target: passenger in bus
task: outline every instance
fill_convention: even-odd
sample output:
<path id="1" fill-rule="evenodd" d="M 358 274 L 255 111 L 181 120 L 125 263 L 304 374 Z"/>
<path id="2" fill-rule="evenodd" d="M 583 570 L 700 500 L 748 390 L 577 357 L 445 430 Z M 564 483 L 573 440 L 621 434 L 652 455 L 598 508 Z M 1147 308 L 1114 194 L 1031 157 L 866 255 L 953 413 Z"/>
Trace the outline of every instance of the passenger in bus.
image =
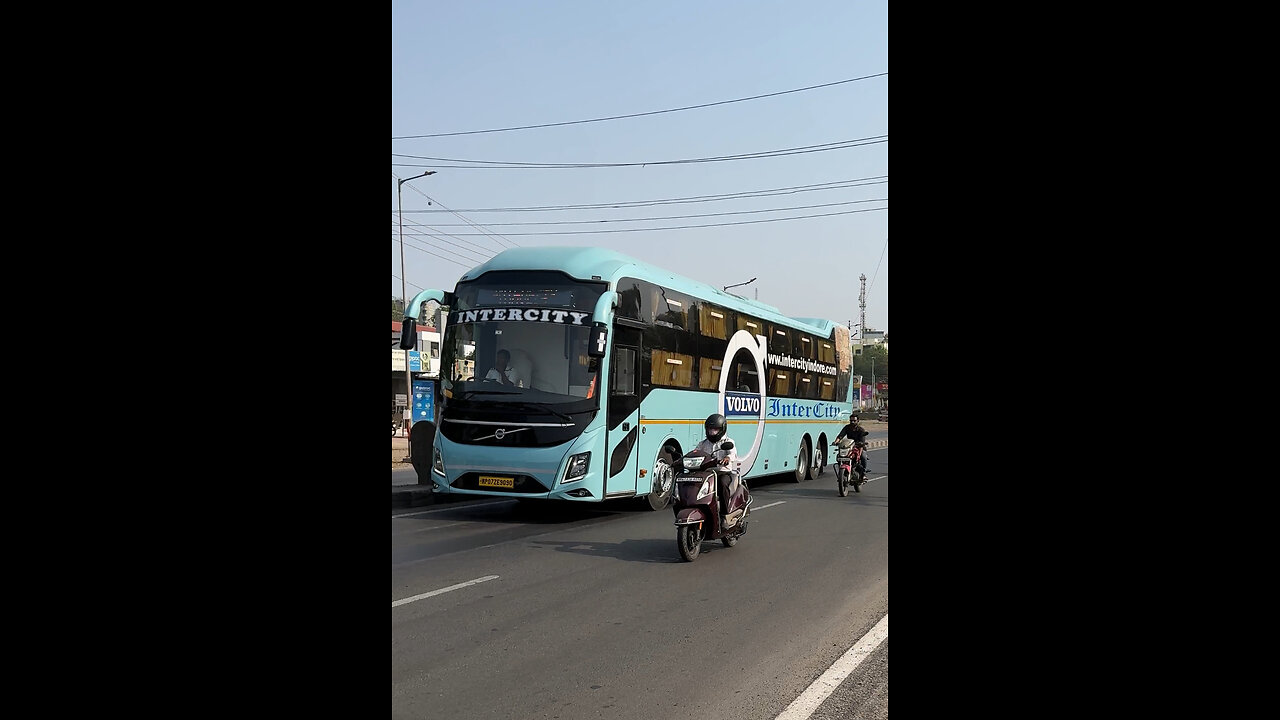
<path id="1" fill-rule="evenodd" d="M 726 440 L 733 441 L 727 435 L 727 420 L 724 415 L 716 413 L 709 416 L 704 423 L 706 439 L 698 443 L 694 449 L 720 458 L 720 464 L 727 467 L 730 472 L 717 472 L 718 489 L 721 517 L 727 516 L 727 505 L 729 497 L 729 486 L 732 480 L 737 474 L 737 463 L 736 442 L 733 443 L 735 447 L 727 451 L 720 449 L 720 445 Z"/>
<path id="2" fill-rule="evenodd" d="M 514 386 L 518 385 L 519 379 L 514 369 L 509 366 L 510 360 L 510 352 L 505 349 L 499 349 L 495 356 L 495 367 L 490 369 L 484 381 L 496 381 L 502 384 Z"/>

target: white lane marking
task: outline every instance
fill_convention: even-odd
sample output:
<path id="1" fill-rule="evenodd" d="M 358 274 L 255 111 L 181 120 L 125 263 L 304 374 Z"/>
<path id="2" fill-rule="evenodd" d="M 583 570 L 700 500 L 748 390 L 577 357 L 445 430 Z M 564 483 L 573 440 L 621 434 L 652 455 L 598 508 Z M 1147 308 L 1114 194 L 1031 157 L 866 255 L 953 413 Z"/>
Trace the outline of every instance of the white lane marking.
<path id="1" fill-rule="evenodd" d="M 399 514 L 390 516 L 393 519 L 444 512 L 455 508 L 447 507 L 443 507 L 430 510 Z M 486 502 L 481 502 L 473 503 L 472 506 L 479 505 L 497 504 L 506 500 L 508 500 L 513 503 L 517 500 L 513 498 L 503 498 L 501 499 L 491 499 Z"/>
<path id="2" fill-rule="evenodd" d="M 392 602 L 392 608 L 405 604 L 424 599 L 466 587 L 498 578 L 500 576 L 486 576 L 437 590 L 403 599 Z"/>
<path id="3" fill-rule="evenodd" d="M 472 523 L 459 522 L 455 523 L 450 523 L 443 525 L 430 527 L 420 528 L 410 531 L 410 534 L 433 530 L 446 528 L 466 524 L 470 524 Z"/>
<path id="4" fill-rule="evenodd" d="M 760 510 L 782 504 L 783 504 L 787 501 L 779 501 L 770 504 L 751 508 L 752 511 Z"/>
<path id="5" fill-rule="evenodd" d="M 872 478 L 867 478 L 865 482 L 871 482 L 877 480 L 886 478 L 888 476 L 880 476 Z"/>
<path id="6" fill-rule="evenodd" d="M 888 635 L 888 618 L 887 613 L 876 625 L 815 681 L 794 701 L 777 716 L 776 720 L 806 720 L 861 662 L 875 650 Z"/>

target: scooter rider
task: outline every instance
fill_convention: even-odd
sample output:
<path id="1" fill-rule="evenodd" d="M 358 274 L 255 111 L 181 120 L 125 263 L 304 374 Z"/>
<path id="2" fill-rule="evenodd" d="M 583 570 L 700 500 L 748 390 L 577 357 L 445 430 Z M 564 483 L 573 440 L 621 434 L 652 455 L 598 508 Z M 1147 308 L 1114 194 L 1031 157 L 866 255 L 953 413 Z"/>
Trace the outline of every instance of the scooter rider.
<path id="1" fill-rule="evenodd" d="M 868 433 L 865 429 L 860 426 L 858 422 L 858 418 L 856 414 L 852 414 L 849 423 L 844 426 L 836 437 L 834 442 L 838 444 L 842 439 L 847 438 L 856 443 L 863 442 Z M 867 474 L 866 459 L 866 450 L 860 454 L 859 465 L 863 477 L 865 478 Z"/>
<path id="2" fill-rule="evenodd" d="M 726 517 L 729 497 L 729 486 L 732 480 L 737 474 L 737 463 L 736 442 L 734 448 L 726 451 L 719 448 L 724 441 L 733 441 L 727 435 L 727 420 L 724 415 L 717 413 L 709 416 L 704 423 L 706 439 L 698 443 L 694 450 L 700 450 L 719 459 L 719 464 L 726 467 L 728 471 L 717 470 L 718 493 L 721 517 Z"/>

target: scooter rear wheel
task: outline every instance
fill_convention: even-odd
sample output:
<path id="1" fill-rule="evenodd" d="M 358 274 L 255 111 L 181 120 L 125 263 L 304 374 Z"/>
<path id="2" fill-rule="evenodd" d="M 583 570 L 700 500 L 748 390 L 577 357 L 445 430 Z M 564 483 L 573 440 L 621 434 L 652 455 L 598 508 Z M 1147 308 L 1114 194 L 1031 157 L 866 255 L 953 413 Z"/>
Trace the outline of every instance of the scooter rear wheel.
<path id="1" fill-rule="evenodd" d="M 677 530 L 677 543 L 680 554 L 683 560 L 690 562 L 694 561 L 700 553 L 703 537 L 702 524 L 696 525 L 680 525 Z"/>

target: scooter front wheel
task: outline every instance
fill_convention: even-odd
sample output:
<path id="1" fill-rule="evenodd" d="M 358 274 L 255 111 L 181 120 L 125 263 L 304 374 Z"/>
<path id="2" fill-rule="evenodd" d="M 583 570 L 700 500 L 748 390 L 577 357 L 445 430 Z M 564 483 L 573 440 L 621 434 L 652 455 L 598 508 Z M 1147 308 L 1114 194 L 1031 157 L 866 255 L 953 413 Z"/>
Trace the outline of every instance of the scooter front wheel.
<path id="1" fill-rule="evenodd" d="M 700 553 L 703 537 L 703 527 L 700 523 L 696 525 L 680 525 L 677 530 L 677 543 L 680 554 L 683 560 L 690 562 L 694 561 Z"/>
<path id="2" fill-rule="evenodd" d="M 846 497 L 848 494 L 848 488 L 844 472 L 839 466 L 836 471 L 836 476 L 838 493 L 840 497 Z"/>

